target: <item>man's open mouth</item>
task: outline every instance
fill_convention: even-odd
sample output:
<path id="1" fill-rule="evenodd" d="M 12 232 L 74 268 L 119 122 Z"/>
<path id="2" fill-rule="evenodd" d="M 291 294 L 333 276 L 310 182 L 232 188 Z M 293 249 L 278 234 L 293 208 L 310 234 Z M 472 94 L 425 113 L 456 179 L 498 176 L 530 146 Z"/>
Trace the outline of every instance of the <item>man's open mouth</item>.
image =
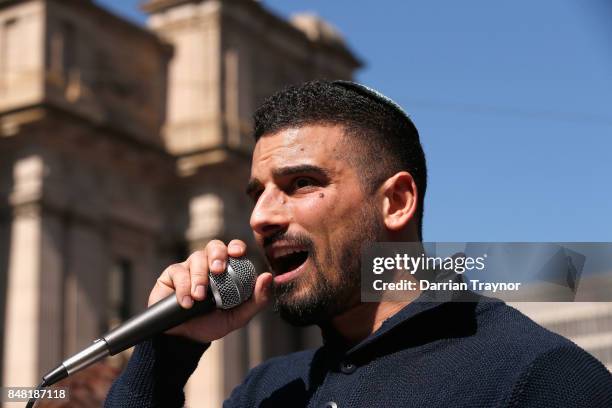
<path id="1" fill-rule="evenodd" d="M 309 254 L 309 250 L 298 248 L 281 248 L 277 249 L 274 249 L 268 257 L 270 265 L 275 275 L 280 275 L 294 270 L 298 268 L 307 261 Z"/>

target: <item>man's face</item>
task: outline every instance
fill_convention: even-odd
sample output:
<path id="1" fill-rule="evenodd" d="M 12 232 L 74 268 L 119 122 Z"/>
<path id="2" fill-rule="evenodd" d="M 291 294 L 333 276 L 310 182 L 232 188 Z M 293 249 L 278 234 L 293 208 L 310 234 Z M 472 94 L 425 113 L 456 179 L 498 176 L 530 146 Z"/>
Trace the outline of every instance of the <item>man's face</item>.
<path id="1" fill-rule="evenodd" d="M 344 137 L 343 127 L 336 126 L 312 125 L 299 128 L 291 128 L 261 137 L 255 146 L 248 192 L 255 203 L 250 222 L 257 242 L 262 246 L 273 275 L 276 305 L 282 317 L 295 324 L 304 325 L 326 321 L 348 309 L 359 301 L 360 251 L 363 242 L 380 240 L 383 229 L 382 221 L 371 196 L 365 194 L 356 168 L 344 158 L 351 153 L 350 144 L 356 142 L 350 137 Z"/>

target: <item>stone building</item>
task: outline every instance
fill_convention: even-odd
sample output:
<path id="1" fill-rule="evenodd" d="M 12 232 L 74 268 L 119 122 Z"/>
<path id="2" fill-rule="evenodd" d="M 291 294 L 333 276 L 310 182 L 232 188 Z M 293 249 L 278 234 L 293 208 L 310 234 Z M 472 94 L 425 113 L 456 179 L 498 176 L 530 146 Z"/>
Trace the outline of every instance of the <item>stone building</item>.
<path id="1" fill-rule="evenodd" d="M 145 29 L 112 14 L 89 0 L 17 0 L 0 2 L 0 317 L 3 335 L 0 341 L 1 383 L 5 386 L 34 386 L 42 374 L 70 354 L 76 352 L 113 325 L 144 308 L 151 287 L 164 267 L 181 260 L 212 238 L 252 240 L 248 220 L 250 205 L 243 192 L 249 171 L 251 112 L 267 96 L 286 85 L 320 77 L 350 79 L 360 64 L 334 28 L 313 15 L 300 15 L 286 22 L 254 0 L 151 0 L 142 5 L 149 18 Z M 196 372 L 188 388 L 188 404 L 217 407 L 248 369 L 269 357 L 303 347 L 318 337 L 289 327 L 270 313 L 257 317 L 251 325 L 214 344 L 204 357 L 206 370 Z"/>

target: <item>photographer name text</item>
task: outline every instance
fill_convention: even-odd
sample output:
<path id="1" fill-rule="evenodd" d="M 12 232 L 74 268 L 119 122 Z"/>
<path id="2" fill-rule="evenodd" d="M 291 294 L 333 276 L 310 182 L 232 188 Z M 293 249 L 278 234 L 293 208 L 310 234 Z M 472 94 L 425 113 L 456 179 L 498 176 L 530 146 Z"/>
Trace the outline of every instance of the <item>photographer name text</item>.
<path id="1" fill-rule="evenodd" d="M 375 280 L 373 283 L 373 289 L 377 291 L 405 291 L 424 290 L 455 291 L 465 291 L 469 290 L 478 291 L 496 292 L 501 291 L 518 291 L 522 282 L 484 282 L 477 280 L 470 280 L 466 282 L 458 282 L 450 280 L 446 282 L 433 282 L 426 280 L 415 281 L 411 280 L 400 280 L 396 282 L 385 282 L 382 280 Z"/>

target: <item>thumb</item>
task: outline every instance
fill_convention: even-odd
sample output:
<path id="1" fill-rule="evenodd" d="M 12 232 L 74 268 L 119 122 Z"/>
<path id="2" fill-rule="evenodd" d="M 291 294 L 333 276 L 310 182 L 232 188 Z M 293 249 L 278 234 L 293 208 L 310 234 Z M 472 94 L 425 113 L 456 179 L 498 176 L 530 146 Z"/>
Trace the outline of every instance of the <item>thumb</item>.
<path id="1" fill-rule="evenodd" d="M 257 311 L 261 310 L 268 304 L 271 299 L 272 295 L 272 284 L 273 278 L 272 274 L 268 272 L 264 272 L 258 276 L 252 297 L 248 301 L 254 301 L 258 308 Z"/>
<path id="2" fill-rule="evenodd" d="M 273 278 L 271 273 L 265 272 L 258 276 L 253 293 L 250 299 L 238 307 L 228 310 L 235 316 L 232 316 L 232 320 L 236 323 L 234 327 L 240 327 L 244 325 L 256 314 L 266 307 L 270 301 L 272 296 L 272 282 Z"/>

